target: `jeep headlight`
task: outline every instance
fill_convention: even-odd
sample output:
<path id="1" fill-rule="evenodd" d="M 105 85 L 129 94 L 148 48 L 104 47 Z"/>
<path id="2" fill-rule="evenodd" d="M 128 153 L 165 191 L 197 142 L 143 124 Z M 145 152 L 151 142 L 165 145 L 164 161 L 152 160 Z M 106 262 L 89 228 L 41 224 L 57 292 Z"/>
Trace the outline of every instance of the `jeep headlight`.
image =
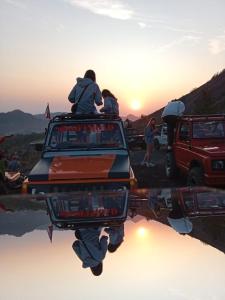
<path id="1" fill-rule="evenodd" d="M 213 160 L 212 163 L 212 169 L 215 170 L 225 170 L 225 160 Z"/>

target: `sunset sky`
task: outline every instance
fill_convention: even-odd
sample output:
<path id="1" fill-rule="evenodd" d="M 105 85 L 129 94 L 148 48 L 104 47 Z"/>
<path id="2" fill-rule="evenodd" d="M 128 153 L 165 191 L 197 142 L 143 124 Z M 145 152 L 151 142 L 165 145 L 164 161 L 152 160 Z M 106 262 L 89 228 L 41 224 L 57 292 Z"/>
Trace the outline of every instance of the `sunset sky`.
<path id="1" fill-rule="evenodd" d="M 35 113 L 41 113 L 45 111 L 46 103 L 49 102 L 51 111 L 68 111 L 70 107 L 67 97 L 78 76 L 82 76 L 87 69 L 95 69 L 100 89 L 106 88 L 112 91 L 119 100 L 121 115 L 132 113 L 137 115 L 150 113 L 163 106 L 171 99 L 178 98 L 207 81 L 217 72 L 225 68 L 225 0 L 172 0 L 168 1 L 164 0 L 62 0 L 0 0 L 0 33 L 1 37 L 0 48 L 0 111 L 5 112 L 18 108 L 26 112 Z"/>

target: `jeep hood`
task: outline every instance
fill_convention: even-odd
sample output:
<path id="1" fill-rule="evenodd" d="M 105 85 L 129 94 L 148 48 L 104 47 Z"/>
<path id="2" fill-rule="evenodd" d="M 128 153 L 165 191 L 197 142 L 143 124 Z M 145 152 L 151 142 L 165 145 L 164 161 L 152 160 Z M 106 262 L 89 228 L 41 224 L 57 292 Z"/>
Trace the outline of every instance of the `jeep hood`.
<path id="1" fill-rule="evenodd" d="M 42 158 L 31 171 L 28 177 L 30 181 L 43 181 L 66 180 L 86 180 L 90 179 L 129 178 L 129 170 L 130 164 L 128 155 L 122 155 L 108 154 L 110 155 L 72 156 L 59 156 L 52 158 Z"/>
<path id="2" fill-rule="evenodd" d="M 212 146 L 212 145 L 207 146 L 205 145 L 200 147 L 196 147 L 200 149 L 209 155 L 221 156 L 221 155 L 225 156 L 225 145 L 223 144 L 219 145 Z"/>

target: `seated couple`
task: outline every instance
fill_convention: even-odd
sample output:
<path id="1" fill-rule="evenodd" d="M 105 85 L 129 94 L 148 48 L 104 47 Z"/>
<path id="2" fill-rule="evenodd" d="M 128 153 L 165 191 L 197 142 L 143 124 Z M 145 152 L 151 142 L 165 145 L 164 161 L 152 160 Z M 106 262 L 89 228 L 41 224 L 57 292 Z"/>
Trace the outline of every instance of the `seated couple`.
<path id="1" fill-rule="evenodd" d="M 101 94 L 99 87 L 96 82 L 96 76 L 94 70 L 89 70 L 85 72 L 84 78 L 77 78 L 77 82 L 69 94 L 68 99 L 73 105 L 71 109 L 73 113 L 78 114 L 98 114 L 95 104 L 98 106 L 103 105 L 102 96 L 104 100 L 104 106 L 99 111 L 108 114 L 112 114 L 119 115 L 119 106 L 116 98 L 108 89 L 104 89 Z"/>

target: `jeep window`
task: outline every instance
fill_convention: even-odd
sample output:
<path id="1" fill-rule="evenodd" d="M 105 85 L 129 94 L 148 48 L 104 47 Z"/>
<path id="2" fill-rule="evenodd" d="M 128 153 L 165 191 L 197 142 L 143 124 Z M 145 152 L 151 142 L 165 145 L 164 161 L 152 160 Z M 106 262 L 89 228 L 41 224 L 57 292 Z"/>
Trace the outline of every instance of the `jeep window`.
<path id="1" fill-rule="evenodd" d="M 206 138 L 223 138 L 225 137 L 224 122 L 222 121 L 209 121 L 207 122 L 193 122 L 193 138 L 203 139 Z"/>
<path id="2" fill-rule="evenodd" d="M 57 125 L 53 128 L 49 142 L 48 146 L 52 149 L 79 149 L 105 148 L 120 148 L 125 147 L 123 141 L 119 125 L 114 123 L 75 123 L 71 124 L 63 124 Z"/>
<path id="3" fill-rule="evenodd" d="M 221 208 L 225 208 L 225 205 L 224 194 L 218 192 L 218 193 L 213 192 L 215 191 L 209 191 L 207 192 L 197 193 L 197 195 L 198 207 L 202 209 L 210 209 L 221 207 Z"/>
<path id="4" fill-rule="evenodd" d="M 189 123 L 185 122 L 181 123 L 179 135 L 179 138 L 182 140 L 186 140 L 190 139 L 190 128 Z"/>

